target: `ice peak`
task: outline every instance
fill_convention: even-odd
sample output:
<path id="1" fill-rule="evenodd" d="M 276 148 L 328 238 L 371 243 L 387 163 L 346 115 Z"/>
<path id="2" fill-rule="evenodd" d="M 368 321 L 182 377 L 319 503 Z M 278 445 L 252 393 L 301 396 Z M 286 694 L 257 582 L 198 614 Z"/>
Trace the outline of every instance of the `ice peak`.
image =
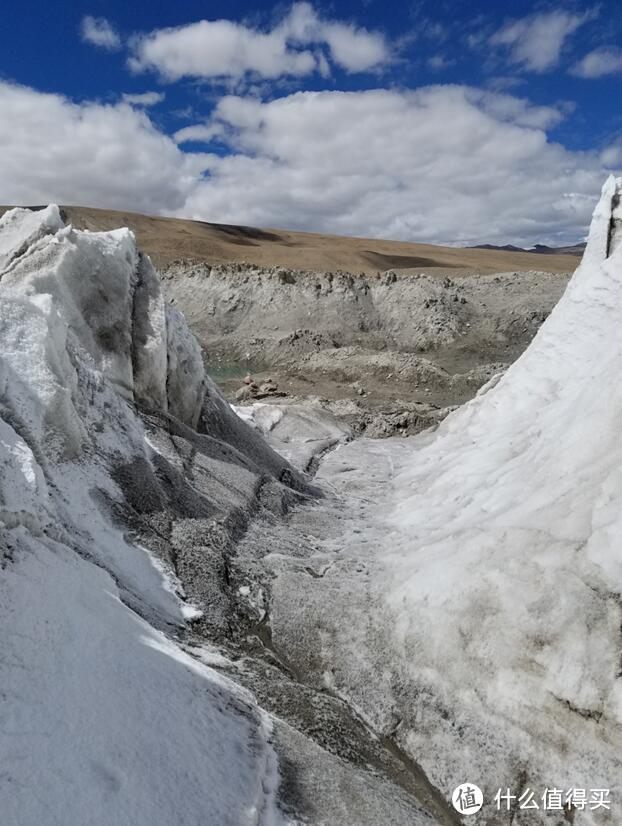
<path id="1" fill-rule="evenodd" d="M 622 177 L 618 178 L 611 174 L 602 187 L 600 199 L 594 211 L 590 227 L 586 249 L 583 258 L 584 263 L 597 264 L 612 256 L 622 240 L 622 208 L 620 204 L 622 189 Z"/>
<path id="2" fill-rule="evenodd" d="M 40 210 L 12 209 L 0 219 L 0 282 L 5 296 L 27 298 L 33 306 L 43 295 L 48 298 L 49 309 L 41 323 L 41 335 L 58 345 L 58 358 L 50 358 L 50 369 L 60 387 L 70 388 L 72 383 L 59 369 L 67 337 L 88 354 L 96 367 L 122 397 L 172 415 L 191 427 L 197 426 L 207 382 L 199 345 L 164 299 L 159 280 L 148 257 L 138 251 L 134 234 L 128 228 L 105 232 L 88 232 L 66 227 L 56 204 Z M 70 417 L 65 410 L 65 420 L 58 423 L 61 430 L 68 430 Z M 51 348 L 41 340 L 42 351 Z"/>

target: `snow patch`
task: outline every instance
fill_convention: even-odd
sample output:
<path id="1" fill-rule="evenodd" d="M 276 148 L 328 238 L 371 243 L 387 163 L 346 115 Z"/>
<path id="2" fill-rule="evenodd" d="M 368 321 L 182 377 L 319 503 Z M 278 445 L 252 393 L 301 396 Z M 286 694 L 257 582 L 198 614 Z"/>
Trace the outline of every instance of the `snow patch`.
<path id="1" fill-rule="evenodd" d="M 243 420 L 262 433 L 267 434 L 280 422 L 283 417 L 283 410 L 277 406 L 258 403 L 254 403 L 246 406 L 231 406 L 233 411 Z"/>

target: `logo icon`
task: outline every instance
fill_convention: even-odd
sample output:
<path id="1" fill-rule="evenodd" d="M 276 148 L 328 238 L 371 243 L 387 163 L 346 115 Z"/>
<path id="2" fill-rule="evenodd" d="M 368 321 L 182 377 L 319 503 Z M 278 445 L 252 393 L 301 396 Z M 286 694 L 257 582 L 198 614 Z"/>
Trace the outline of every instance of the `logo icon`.
<path id="1" fill-rule="evenodd" d="M 455 788 L 452 795 L 452 803 L 455 809 L 461 814 L 469 815 L 477 813 L 482 808 L 483 802 L 483 794 L 480 788 L 474 784 L 470 783 L 464 783 Z"/>

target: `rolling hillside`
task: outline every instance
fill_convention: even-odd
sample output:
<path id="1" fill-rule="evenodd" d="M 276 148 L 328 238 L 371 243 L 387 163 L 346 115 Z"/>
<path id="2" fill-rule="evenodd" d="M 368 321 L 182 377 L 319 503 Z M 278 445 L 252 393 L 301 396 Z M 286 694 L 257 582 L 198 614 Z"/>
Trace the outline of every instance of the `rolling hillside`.
<path id="1" fill-rule="evenodd" d="M 550 254 L 544 260 L 541 254 L 487 249 L 448 247 L 398 241 L 346 237 L 266 228 L 262 229 L 173 218 L 154 217 L 134 213 L 65 205 L 62 209 L 63 217 L 77 228 L 95 231 L 106 231 L 121 226 L 129 226 L 136 234 L 139 246 L 151 256 L 156 266 L 164 266 L 177 259 L 186 258 L 213 263 L 246 262 L 266 267 L 276 265 L 290 268 L 327 271 L 339 269 L 352 272 L 376 272 L 390 269 L 441 272 L 446 270 L 488 273 L 507 271 L 546 270 L 550 272 L 572 272 L 577 266 L 577 256 Z M 1 214 L 10 207 L 0 207 Z"/>

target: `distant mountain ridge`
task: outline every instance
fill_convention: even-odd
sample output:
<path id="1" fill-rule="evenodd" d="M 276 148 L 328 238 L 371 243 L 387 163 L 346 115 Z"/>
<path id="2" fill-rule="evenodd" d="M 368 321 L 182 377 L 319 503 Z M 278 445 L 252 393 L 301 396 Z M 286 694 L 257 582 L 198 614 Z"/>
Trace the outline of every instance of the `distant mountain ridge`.
<path id="1" fill-rule="evenodd" d="M 574 245 L 559 247 L 551 247 L 546 245 L 538 244 L 531 248 L 523 248 L 509 244 L 500 246 L 502 245 L 483 244 L 466 247 L 466 249 L 480 249 L 500 251 L 520 253 L 531 253 L 549 255 L 567 255 L 582 256 L 586 246 L 585 241 Z"/>

